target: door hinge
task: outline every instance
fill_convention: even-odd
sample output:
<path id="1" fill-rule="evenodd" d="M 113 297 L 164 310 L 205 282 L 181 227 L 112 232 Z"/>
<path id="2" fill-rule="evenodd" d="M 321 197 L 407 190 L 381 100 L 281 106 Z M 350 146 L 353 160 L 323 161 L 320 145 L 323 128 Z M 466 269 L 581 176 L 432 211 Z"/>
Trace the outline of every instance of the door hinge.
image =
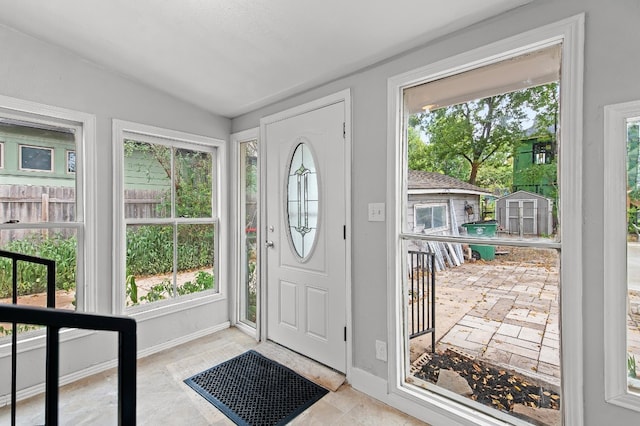
<path id="1" fill-rule="evenodd" d="M 346 343 L 347 339 L 347 328 L 345 325 L 344 330 L 344 340 Z"/>
<path id="2" fill-rule="evenodd" d="M 343 122 L 343 138 L 346 139 L 346 122 Z"/>
<path id="3" fill-rule="evenodd" d="M 343 228 L 343 239 L 346 240 L 346 225 L 344 225 Z"/>

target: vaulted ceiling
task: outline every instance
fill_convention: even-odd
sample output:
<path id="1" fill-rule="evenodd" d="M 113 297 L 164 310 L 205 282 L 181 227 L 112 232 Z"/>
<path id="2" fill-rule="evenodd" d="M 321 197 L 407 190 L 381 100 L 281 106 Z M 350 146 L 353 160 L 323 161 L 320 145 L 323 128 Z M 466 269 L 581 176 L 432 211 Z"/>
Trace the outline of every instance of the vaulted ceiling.
<path id="1" fill-rule="evenodd" d="M 222 116 L 234 117 L 353 72 L 425 43 L 433 39 L 527 3 L 532 0 L 453 0 L 443 1 L 409 0 L 68 0 L 0 0 L 0 24 L 61 47 L 97 64 Z"/>

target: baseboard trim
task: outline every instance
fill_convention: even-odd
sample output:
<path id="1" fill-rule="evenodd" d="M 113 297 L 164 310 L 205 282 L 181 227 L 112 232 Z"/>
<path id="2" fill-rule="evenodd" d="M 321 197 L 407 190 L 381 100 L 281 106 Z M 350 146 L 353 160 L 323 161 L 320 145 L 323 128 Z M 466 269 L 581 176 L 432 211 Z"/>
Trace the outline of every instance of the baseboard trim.
<path id="1" fill-rule="evenodd" d="M 137 352 L 137 359 L 139 359 L 174 347 L 228 328 L 231 326 L 229 321 L 199 331 L 141 350 Z M 118 366 L 118 360 L 114 359 L 102 363 L 96 364 L 87 368 L 68 374 L 59 377 L 59 387 L 63 386 L 116 367 Z M 19 401 L 41 394 L 45 392 L 45 384 L 43 383 L 23 389 L 16 392 L 16 400 Z M 0 408 L 10 404 L 11 400 L 11 395 L 2 395 L 0 398 Z"/>
<path id="2" fill-rule="evenodd" d="M 435 395 L 432 396 L 433 402 L 428 402 L 416 392 L 405 389 L 391 393 L 387 381 L 363 370 L 353 367 L 347 379 L 353 388 L 363 393 L 405 413 L 434 426 L 506 425 L 508 423 L 498 419 L 492 418 L 472 409 L 452 406 L 450 401 L 443 397 Z"/>
<path id="3" fill-rule="evenodd" d="M 138 351 L 137 355 L 138 359 L 172 348 L 179 345 L 187 343 L 194 340 L 226 329 L 230 327 L 230 322 L 228 321 L 212 327 L 207 328 L 172 340 Z"/>

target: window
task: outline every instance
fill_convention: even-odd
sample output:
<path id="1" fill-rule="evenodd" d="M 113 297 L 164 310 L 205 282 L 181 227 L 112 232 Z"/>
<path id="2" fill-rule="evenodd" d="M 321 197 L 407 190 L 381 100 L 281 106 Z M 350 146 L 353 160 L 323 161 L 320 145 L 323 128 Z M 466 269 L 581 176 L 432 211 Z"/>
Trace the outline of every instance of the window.
<path id="1" fill-rule="evenodd" d="M 640 159 L 639 151 L 640 145 L 640 101 L 605 106 L 605 158 L 604 203 L 605 209 L 604 232 L 605 244 L 604 257 L 605 277 L 604 282 L 605 324 L 605 395 L 608 402 L 640 412 L 640 323 L 640 254 L 640 226 L 637 213 L 640 206 L 640 182 L 638 178 Z"/>
<path id="2" fill-rule="evenodd" d="M 554 154 L 551 143 L 534 143 L 533 148 L 533 164 L 550 164 L 554 158 Z"/>
<path id="3" fill-rule="evenodd" d="M 67 150 L 66 153 L 66 172 L 70 174 L 76 172 L 76 155 L 75 151 L 71 151 Z"/>
<path id="4" fill-rule="evenodd" d="M 93 171 L 93 150 L 95 117 L 87 114 L 0 96 L 0 155 L 10 152 L 14 160 L 4 164 L 0 190 L 4 195 L 0 204 L 5 215 L 0 224 L 0 249 L 50 259 L 56 261 L 56 308 L 84 311 L 94 311 L 96 289 L 94 241 L 95 227 L 92 197 L 95 192 L 95 177 L 89 170 Z M 43 271 L 25 264 L 19 271 L 18 303 L 30 302 L 40 306 L 46 306 L 46 277 Z M 78 154 L 78 173 L 70 177 L 51 173 L 43 176 L 30 173 L 18 173 L 22 170 L 52 172 L 54 167 L 54 151 L 54 147 L 72 147 Z M 0 299 L 11 298 L 11 286 L 0 276 Z M 29 331 L 28 327 L 19 331 Z"/>
<path id="5" fill-rule="evenodd" d="M 258 287 L 258 252 L 259 228 L 258 224 L 259 208 L 259 171 L 258 167 L 259 157 L 257 130 L 244 132 L 233 136 L 237 149 L 238 154 L 236 163 L 237 171 L 239 204 L 237 237 L 238 245 L 237 249 L 238 267 L 237 271 L 238 281 L 238 318 L 239 324 L 247 325 L 254 333 L 257 323 Z"/>
<path id="6" fill-rule="evenodd" d="M 3 169 L 4 167 L 4 142 L 0 141 L 0 169 Z"/>
<path id="7" fill-rule="evenodd" d="M 121 175 L 118 199 L 121 225 L 117 237 L 123 256 L 118 262 L 118 274 L 122 283 L 119 293 L 120 309 L 146 310 L 149 305 L 170 304 L 177 300 L 190 300 L 220 294 L 220 258 L 219 247 L 221 223 L 220 214 L 221 202 L 220 162 L 223 157 L 221 141 L 192 135 L 118 121 L 114 121 L 114 134 L 118 156 L 117 172 Z"/>
<path id="8" fill-rule="evenodd" d="M 53 172 L 53 149 L 33 146 L 22 145 L 20 148 L 20 170 Z"/>
<path id="9" fill-rule="evenodd" d="M 436 345 L 449 342 L 466 348 L 463 353 L 475 352 L 477 367 L 479 358 L 489 359 L 492 363 L 503 363 L 507 355 L 501 345 L 528 336 L 537 364 L 526 362 L 518 367 L 519 371 L 551 372 L 547 368 L 553 363 L 562 374 L 562 394 L 551 398 L 561 400 L 562 413 L 548 424 L 582 423 L 582 376 L 581 275 L 581 146 L 581 52 L 583 17 L 579 16 L 462 54 L 389 79 L 389 151 L 395 158 L 388 177 L 396 184 L 389 189 L 388 202 L 394 206 L 389 216 L 389 236 L 395 246 L 389 252 L 390 286 L 390 317 L 397 327 L 390 327 L 389 340 L 396 345 L 396 351 L 390 351 L 392 393 L 410 400 L 417 394 L 421 395 L 423 407 L 437 412 L 445 403 L 448 417 L 465 423 L 479 420 L 487 424 L 521 422 L 505 414 L 509 399 L 481 404 L 476 400 L 440 390 L 438 385 L 426 377 L 416 380 L 416 372 L 436 357 L 430 354 L 430 339 L 422 342 L 422 349 L 416 354 L 409 333 L 409 323 L 424 319 L 410 309 L 416 301 L 428 298 L 429 294 L 410 285 L 409 280 L 430 276 L 430 271 L 436 271 L 436 292 L 443 291 L 443 271 L 467 255 L 466 246 L 475 246 L 486 264 L 509 251 L 526 251 L 525 259 L 542 260 L 551 266 L 551 286 L 536 294 L 547 301 L 538 305 L 519 306 L 527 297 L 511 299 L 500 296 L 502 289 L 482 291 L 469 316 L 487 316 L 479 321 L 465 317 L 449 329 L 458 333 L 447 338 L 436 337 Z M 482 130 L 482 126 L 461 126 L 446 134 L 431 133 L 431 124 L 436 126 L 446 121 L 454 126 L 473 114 L 482 119 L 494 109 L 481 107 L 483 103 L 504 101 L 509 92 L 529 89 L 532 81 L 543 85 L 552 83 L 559 78 L 561 67 L 562 79 L 558 87 L 557 115 L 563 119 L 557 141 L 562 144 L 562 156 L 556 159 L 560 180 L 557 186 L 558 211 L 562 212 L 551 234 L 510 237 L 504 234 L 495 219 L 467 225 L 482 227 L 481 235 L 458 233 L 460 224 L 452 223 L 450 233 L 426 235 L 411 231 L 413 223 L 408 221 L 407 168 L 413 163 L 407 149 L 418 146 L 431 155 L 427 160 L 443 174 L 466 172 L 474 184 L 491 185 L 498 172 L 483 176 L 473 162 L 474 156 L 450 153 L 473 138 L 458 137 L 441 153 L 431 146 L 458 132 Z M 547 312 L 544 322 L 536 326 L 493 322 L 491 306 L 515 319 L 541 320 L 537 313 Z M 412 114 L 434 114 L 420 123 L 429 140 L 415 143 L 415 120 Z M 434 262 L 409 261 L 407 254 L 418 251 L 430 255 L 437 250 Z M 511 163 L 508 156 L 494 156 L 492 164 L 496 172 Z M 518 354 L 512 353 L 506 361 L 511 365 L 525 361 L 526 350 Z M 487 76 L 493 73 L 493 87 L 484 86 L 477 70 Z M 486 278 L 475 274 L 461 274 L 481 286 Z M 496 284 L 504 272 L 495 267 L 489 287 Z M 466 285 L 462 303 L 466 303 L 475 287 Z M 448 192 L 450 205 L 454 203 L 457 192 L 452 189 Z M 550 65 L 550 76 L 537 66 L 543 63 Z M 431 333 L 428 328 L 417 334 L 416 340 Z M 518 115 L 503 115 L 505 125 Z M 486 345 L 497 334 L 501 343 Z M 524 74 L 537 72 L 541 73 L 529 80 Z M 509 73 L 499 69 L 509 61 Z M 509 289 L 518 292 L 527 290 L 526 286 Z M 483 161 L 490 156 L 481 155 L 475 159 Z M 532 278 L 524 267 L 525 280 Z M 487 150 L 491 157 L 500 150 Z M 534 183 L 541 178 L 530 173 Z M 452 220 L 457 216 L 450 212 Z"/>
<path id="10" fill-rule="evenodd" d="M 443 229 L 447 227 L 447 210 L 446 205 L 430 205 L 418 204 L 414 206 L 415 227 L 417 231 L 418 229 L 431 230 Z"/>

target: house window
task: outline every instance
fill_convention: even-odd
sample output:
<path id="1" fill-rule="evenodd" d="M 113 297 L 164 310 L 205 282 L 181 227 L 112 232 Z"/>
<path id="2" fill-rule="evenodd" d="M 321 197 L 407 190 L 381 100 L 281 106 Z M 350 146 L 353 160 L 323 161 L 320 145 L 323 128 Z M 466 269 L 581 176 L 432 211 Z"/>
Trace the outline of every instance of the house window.
<path id="1" fill-rule="evenodd" d="M 0 140 L 0 156 L 5 156 L 4 146 L 11 150 L 10 156 L 16 161 L 3 164 L 9 173 L 4 174 L 0 186 L 5 194 L 0 202 L 4 215 L 0 224 L 0 249 L 53 260 L 56 264 L 55 284 L 56 288 L 56 308 L 83 311 L 95 311 L 95 297 L 98 280 L 95 275 L 95 253 L 92 249 L 95 245 L 95 224 L 91 219 L 95 214 L 92 197 L 96 193 L 95 176 L 86 172 L 96 170 L 93 166 L 93 156 L 95 119 L 92 115 L 0 96 Z M 83 154 L 82 158 L 89 163 L 84 173 L 61 178 L 53 174 L 39 175 L 12 172 L 19 170 L 52 172 L 54 168 L 54 149 L 50 147 L 63 145 Z M 46 272 L 26 265 L 19 267 L 19 287 L 18 304 L 23 297 L 40 306 L 46 306 Z M 4 276 L 0 275 L 0 300 L 11 296 L 10 275 Z M 19 328 L 20 332 L 29 331 L 29 327 Z M 7 331 L 0 328 L 0 337 Z"/>
<path id="2" fill-rule="evenodd" d="M 239 138 L 237 149 L 239 154 L 237 163 L 238 171 L 237 176 L 239 184 L 239 191 L 238 240 L 239 246 L 237 251 L 239 284 L 238 291 L 238 320 L 243 324 L 255 329 L 257 321 L 258 277 L 258 243 L 259 238 L 258 215 L 259 188 L 258 181 L 258 147 L 257 132 L 250 132 L 237 135 L 248 139 Z"/>
<path id="3" fill-rule="evenodd" d="M 66 171 L 69 175 L 70 174 L 76 173 L 76 152 L 74 151 L 67 150 L 66 153 Z"/>
<path id="4" fill-rule="evenodd" d="M 446 205 L 432 205 L 418 204 L 414 206 L 415 229 L 431 230 L 446 229 L 447 225 L 447 209 Z"/>
<path id="5" fill-rule="evenodd" d="M 553 149 L 551 143 L 535 143 L 533 146 L 533 164 L 550 164 L 554 157 Z"/>
<path id="6" fill-rule="evenodd" d="M 220 259 L 219 241 L 222 224 L 220 219 L 221 199 L 220 165 L 222 156 L 220 141 L 172 131 L 116 121 L 114 133 L 120 154 L 118 167 L 121 183 L 118 199 L 121 227 L 118 238 L 123 256 L 118 263 L 118 273 L 121 278 L 120 306 L 132 310 L 146 310 L 150 305 L 169 304 L 178 300 L 189 300 L 220 293 L 219 269 Z"/>
<path id="7" fill-rule="evenodd" d="M 3 169 L 4 167 L 4 146 L 5 146 L 4 142 L 0 141 L 0 169 Z"/>
<path id="8" fill-rule="evenodd" d="M 605 242 L 604 259 L 604 299 L 605 397 L 608 402 L 640 412 L 640 279 L 640 226 L 637 215 L 640 205 L 640 182 L 637 177 L 640 166 L 640 101 L 604 106 L 604 139 L 607 148 L 604 153 L 604 219 L 603 225 Z"/>
<path id="9" fill-rule="evenodd" d="M 20 170 L 53 172 L 53 158 L 54 156 L 53 149 L 48 148 L 24 145 L 20 145 Z"/>

